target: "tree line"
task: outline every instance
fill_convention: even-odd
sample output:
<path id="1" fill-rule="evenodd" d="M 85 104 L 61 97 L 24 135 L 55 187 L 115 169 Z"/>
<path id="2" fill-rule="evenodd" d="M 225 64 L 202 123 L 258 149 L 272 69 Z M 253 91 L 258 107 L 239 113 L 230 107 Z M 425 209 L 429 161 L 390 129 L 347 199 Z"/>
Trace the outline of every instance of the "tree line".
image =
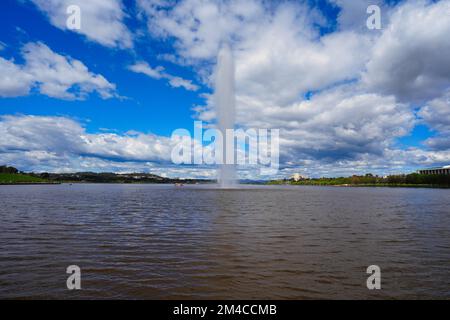
<path id="1" fill-rule="evenodd" d="M 295 181 L 292 179 L 279 180 L 270 182 L 270 184 L 283 184 L 304 185 L 341 186 L 339 185 L 383 186 L 427 186 L 450 187 L 450 175 L 428 175 L 416 173 L 410 173 L 412 174 L 393 175 L 382 177 L 370 174 L 362 175 L 354 175 L 350 177 L 324 178 L 326 177 L 321 178 L 305 179 L 299 181 Z"/>
<path id="2" fill-rule="evenodd" d="M 5 166 L 0 166 L 0 173 L 7 174 L 18 174 L 19 172 L 19 170 L 13 167 Z"/>

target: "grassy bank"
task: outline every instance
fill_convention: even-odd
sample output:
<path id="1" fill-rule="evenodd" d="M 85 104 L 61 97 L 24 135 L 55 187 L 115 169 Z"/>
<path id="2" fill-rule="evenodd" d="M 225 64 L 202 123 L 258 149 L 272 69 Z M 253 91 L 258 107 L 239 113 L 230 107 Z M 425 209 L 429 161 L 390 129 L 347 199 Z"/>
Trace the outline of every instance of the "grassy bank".
<path id="1" fill-rule="evenodd" d="M 0 184 L 21 184 L 44 183 L 48 183 L 48 180 L 23 174 L 18 174 L 0 173 Z"/>

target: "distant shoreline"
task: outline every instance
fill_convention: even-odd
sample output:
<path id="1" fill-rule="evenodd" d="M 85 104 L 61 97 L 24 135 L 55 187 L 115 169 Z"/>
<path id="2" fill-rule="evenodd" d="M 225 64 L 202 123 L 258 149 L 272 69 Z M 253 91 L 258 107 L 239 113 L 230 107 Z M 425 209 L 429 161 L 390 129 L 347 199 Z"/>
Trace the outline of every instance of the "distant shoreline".
<path id="1" fill-rule="evenodd" d="M 71 183 L 99 183 L 110 184 L 114 183 L 123 184 L 194 184 L 200 183 L 201 184 L 212 183 L 212 180 L 168 178 L 146 173 L 131 173 L 127 174 L 105 173 L 82 172 L 74 173 L 29 173 L 19 172 L 15 167 L 3 167 L 3 172 L 0 170 L 0 185 L 31 185 Z"/>
<path id="2" fill-rule="evenodd" d="M 49 185 L 72 184 L 151 184 L 180 185 L 201 185 L 216 184 L 216 180 L 198 179 L 168 178 L 149 173 L 122 173 L 122 174 L 107 172 L 100 173 L 90 172 L 64 173 L 27 173 L 21 172 L 13 167 L 0 166 L 0 185 Z M 312 178 L 273 180 L 264 181 L 262 180 L 239 180 L 240 185 L 287 185 L 294 186 L 298 185 L 309 186 L 357 187 L 374 187 L 379 188 L 383 187 L 394 188 L 423 188 L 446 189 L 450 189 L 450 175 L 443 174 L 439 175 L 411 173 L 406 175 L 395 175 L 380 177 L 369 173 L 363 176 L 354 175 L 349 177 L 323 178 Z"/>

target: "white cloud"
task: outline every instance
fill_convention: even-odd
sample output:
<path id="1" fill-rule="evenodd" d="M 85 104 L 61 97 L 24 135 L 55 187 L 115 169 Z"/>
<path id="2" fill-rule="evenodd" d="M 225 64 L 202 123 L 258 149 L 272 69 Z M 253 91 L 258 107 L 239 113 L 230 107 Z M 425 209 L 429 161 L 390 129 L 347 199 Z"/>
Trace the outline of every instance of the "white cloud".
<path id="1" fill-rule="evenodd" d="M 446 132 L 442 134 L 435 137 L 429 138 L 424 142 L 425 144 L 433 150 L 450 150 L 450 141 L 449 136 L 450 132 Z M 446 161 L 450 163 L 450 159 Z"/>
<path id="2" fill-rule="evenodd" d="M 14 165 L 23 170 L 62 172 L 87 171 L 130 172 L 147 172 L 170 177 L 180 177 L 215 178 L 215 168 L 206 166 L 176 166 L 171 163 L 170 156 L 174 143 L 169 138 L 135 132 L 131 134 L 105 133 L 87 133 L 84 127 L 74 120 L 62 117 L 26 116 L 1 116 L 0 121 L 0 150 L 3 164 Z M 291 132 L 286 141 L 295 152 L 284 156 L 286 160 L 277 176 L 284 177 L 300 169 L 309 176 L 336 175 L 370 172 L 382 174 L 403 172 L 406 168 L 413 168 L 417 166 L 432 166 L 450 161 L 450 151 L 426 151 L 418 149 L 396 150 L 389 148 L 389 143 L 384 144 L 380 154 L 372 153 L 361 153 L 357 157 L 329 159 L 315 155 L 307 150 L 314 148 L 313 144 L 297 146 L 294 140 L 289 140 L 297 133 Z M 397 134 L 387 123 L 385 128 L 373 129 L 368 121 L 360 127 L 365 127 L 364 134 L 372 135 L 363 142 L 359 136 L 352 135 L 352 129 L 343 128 L 343 140 L 336 138 L 333 143 L 347 142 L 350 149 L 353 142 L 357 152 L 362 143 L 370 144 L 383 136 L 380 131 L 387 130 L 392 137 Z M 242 167 L 239 171 L 241 178 L 260 178 L 258 168 Z M 329 132 L 340 128 L 334 125 L 330 116 L 324 116 L 325 120 L 314 120 L 309 129 L 319 122 L 330 125 Z M 389 106 L 385 107 L 381 106 L 376 107 L 392 110 L 385 118 L 401 116 L 401 107 Z M 350 113 L 355 110 L 355 101 L 346 101 L 338 108 L 345 109 Z M 377 100 L 382 104 L 383 99 L 375 97 L 361 97 L 360 100 Z M 355 123 L 365 118 L 358 115 L 347 121 Z M 375 114 L 377 110 L 372 110 L 367 116 Z M 304 155 L 303 159 L 295 155 Z M 393 101 L 383 101 L 388 104 Z M 322 118 L 319 113 L 317 117 Z"/>
<path id="3" fill-rule="evenodd" d="M 445 132 L 450 132 L 450 89 L 446 94 L 429 102 L 423 107 L 420 109 L 419 114 L 422 119 L 432 128 L 438 131 Z"/>
<path id="4" fill-rule="evenodd" d="M 185 88 L 187 90 L 192 91 L 196 91 L 200 88 L 196 85 L 192 84 L 193 83 L 189 80 L 184 79 L 179 77 L 175 77 L 171 76 L 169 79 L 169 83 L 171 86 L 176 88 L 181 87 Z"/>
<path id="5" fill-rule="evenodd" d="M 450 37 L 450 21 L 449 17 L 450 7 L 450 1 L 444 0 L 434 3 L 427 1 L 415 1 L 407 2 L 394 10 L 391 17 L 390 22 L 374 45 L 372 57 L 367 65 L 367 72 L 364 76 L 364 82 L 371 88 L 387 94 L 393 94 L 405 101 L 412 101 L 421 102 L 438 97 L 446 89 L 450 86 Z"/>
<path id="6" fill-rule="evenodd" d="M 265 128 L 280 129 L 280 149 L 282 166 L 307 167 L 325 173 L 325 167 L 330 168 L 329 164 L 334 163 L 337 167 L 335 171 L 345 167 L 351 170 L 353 164 L 360 163 L 360 168 L 371 168 L 369 160 L 378 161 L 386 156 L 386 152 L 395 149 L 396 139 L 409 134 L 416 123 L 414 113 L 408 104 L 398 102 L 394 96 L 386 96 L 374 93 L 367 93 L 361 85 L 349 84 L 330 89 L 314 95 L 311 99 L 302 101 L 286 106 L 267 106 L 255 99 L 238 100 L 237 117 L 241 126 L 248 128 Z M 196 109 L 201 117 L 214 118 L 214 112 L 208 108 L 198 106 Z M 387 161 L 382 168 L 389 167 Z"/>
<path id="7" fill-rule="evenodd" d="M 362 155 L 367 154 L 379 156 L 394 143 L 395 139 L 407 134 L 415 124 L 414 115 L 406 104 L 397 103 L 394 97 L 363 93 L 355 85 L 341 87 L 318 94 L 310 100 L 294 104 L 288 107 L 278 107 L 266 108 L 258 112 L 251 106 L 243 110 L 239 110 L 238 117 L 244 120 L 246 126 L 261 128 L 268 127 L 281 129 L 281 141 L 280 150 L 286 161 L 294 161 L 294 159 L 312 159 L 332 161 L 343 159 L 356 159 Z"/>
<path id="8" fill-rule="evenodd" d="M 32 152 L 46 152 L 56 154 L 65 154 L 84 155 L 102 158 L 114 158 L 119 160 L 150 161 L 166 161 L 170 160 L 171 145 L 170 138 L 159 137 L 151 134 L 123 135 L 112 133 L 88 134 L 82 126 L 76 121 L 62 117 L 18 116 L 2 116 L 0 124 L 0 150 L 4 151 L 13 150 L 20 150 Z"/>
<path id="9" fill-rule="evenodd" d="M 212 87 L 217 52 L 224 41 L 233 47 L 236 63 L 237 120 L 240 127 L 281 128 L 282 175 L 304 169 L 309 176 L 361 173 L 393 173 L 450 162 L 449 144 L 450 128 L 448 95 L 444 94 L 450 86 L 450 20 L 445 14 L 449 11 L 450 0 L 432 1 L 408 1 L 389 6 L 377 1 L 369 4 L 380 4 L 383 14 L 382 31 L 365 30 L 368 1 L 332 0 L 341 8 L 336 31 L 322 35 L 316 25 L 326 23 L 326 18 L 303 2 L 268 2 L 260 0 L 239 1 L 187 0 L 176 1 L 152 0 L 138 0 L 138 7 L 147 19 L 148 31 L 152 37 L 174 44 L 174 52 L 160 55 L 162 59 L 194 68 L 203 82 Z M 20 140 L 20 132 L 8 138 L 13 141 L 7 148 L 7 155 L 12 153 L 14 144 L 25 144 L 25 153 L 40 159 L 71 159 L 65 168 L 74 167 L 78 164 L 95 167 L 95 158 L 101 168 L 119 168 L 117 158 L 124 162 L 122 169 L 134 162 L 139 169 L 139 163 L 168 160 L 168 138 L 138 134 L 122 135 L 115 133 L 87 134 L 79 124 L 74 122 L 72 138 L 66 137 L 62 146 L 53 141 L 36 148 L 26 145 L 32 138 Z M 10 71 L 11 81 L 0 81 L 0 93 L 4 86 L 4 95 L 25 94 L 35 82 L 36 73 L 3 58 L 0 62 L 0 68 Z M 194 91 L 199 88 L 190 81 L 168 74 L 163 67 L 152 67 L 143 61 L 128 67 L 132 71 L 168 81 L 169 85 Z M 426 148 L 397 149 L 397 138 L 410 134 L 415 124 L 424 122 L 438 133 L 425 142 Z M 80 80 L 77 76 L 66 83 L 56 76 L 60 72 L 55 71 L 39 83 L 50 83 L 42 89 L 46 94 L 62 95 L 72 92 L 67 86 Z M 199 119 L 213 122 L 215 115 L 212 95 L 206 95 L 206 104 L 193 107 Z M 113 37 L 108 46 L 126 46 L 123 41 Z M 112 94 L 113 89 L 82 77 L 86 83 L 95 83 Z M 250 168 L 242 174 L 258 177 Z M 179 168 L 181 176 L 193 168 Z M 420 108 L 417 120 L 414 110 Z M 72 63 L 68 63 L 72 68 L 81 71 Z M 209 169 L 199 168 L 205 175 Z"/>
<path id="10" fill-rule="evenodd" d="M 291 20 L 291 24 L 286 22 L 287 17 L 283 17 L 284 24 L 270 26 L 252 41 L 253 46 L 244 51 L 236 53 L 236 82 L 237 93 L 243 99 L 256 99 L 268 106 L 275 105 L 285 106 L 297 101 L 308 91 L 321 90 L 337 83 L 357 78 L 366 58 L 367 43 L 364 38 L 352 33 L 339 33 L 323 37 L 318 41 L 309 41 L 297 38 L 297 31 L 295 31 L 295 20 Z"/>
<path id="11" fill-rule="evenodd" d="M 149 32 L 156 37 L 173 40 L 176 53 L 170 60 L 191 64 L 203 78 L 204 82 L 212 88 L 215 58 L 222 42 L 230 42 L 234 50 L 236 66 L 237 119 L 240 127 L 281 128 L 281 152 L 286 164 L 305 164 L 318 170 L 329 163 L 344 168 L 370 168 L 371 164 L 385 170 L 390 166 L 438 163 L 448 158 L 446 153 L 420 152 L 416 150 L 396 150 L 396 139 L 409 134 L 417 123 L 414 113 L 415 102 L 437 98 L 450 84 L 449 44 L 450 22 L 444 15 L 448 11 L 449 0 L 437 2 L 411 1 L 392 6 L 381 2 L 336 0 L 332 1 L 341 8 L 336 31 L 323 35 L 318 32 L 317 23 L 324 24 L 325 18 L 304 3 L 284 2 L 269 5 L 262 1 L 232 1 L 183 0 L 176 3 L 161 1 L 137 1 L 148 18 Z M 366 28 L 367 10 L 368 4 L 379 4 L 382 10 L 382 31 L 371 31 Z M 205 95 L 207 104 L 194 106 L 196 117 L 205 121 L 214 121 L 215 113 L 212 95 Z M 422 158 L 410 157 L 415 151 Z M 306 93 L 314 95 L 312 99 L 305 98 Z"/>
<path id="12" fill-rule="evenodd" d="M 435 99 L 429 102 L 423 107 L 419 110 L 418 114 L 427 125 L 431 128 L 437 132 L 437 135 L 426 140 L 425 143 L 427 146 L 434 150 L 450 150 L 450 91 L 449 91 L 441 97 Z"/>
<path id="13" fill-rule="evenodd" d="M 171 157 L 172 148 L 178 142 L 170 140 L 171 138 L 137 132 L 132 132 L 124 134 L 103 132 L 104 133 L 87 133 L 85 129 L 79 122 L 65 117 L 43 116 L 16 116 L 8 115 L 0 117 L 0 151 L 2 164 L 14 165 L 22 170 L 61 172 L 88 171 L 131 172 L 149 172 L 169 177 L 200 177 L 207 178 L 215 176 L 215 168 L 208 167 L 176 166 L 172 164 Z M 195 151 L 199 151 L 197 143 Z"/>
<path id="14" fill-rule="evenodd" d="M 354 174 L 363 174 L 370 173 L 382 176 L 393 174 L 401 174 L 415 172 L 417 168 L 440 166 L 450 163 L 450 151 L 428 151 L 416 148 L 411 148 L 406 150 L 392 149 L 385 149 L 381 157 L 368 154 L 362 155 L 357 159 L 344 159 L 337 161 L 318 161 L 314 159 L 309 159 L 283 168 L 279 173 L 280 178 L 290 176 L 297 171 L 310 177 L 323 177 L 321 176 L 331 177 L 350 176 Z"/>
<path id="15" fill-rule="evenodd" d="M 229 39 L 231 35 L 244 30 L 239 30 L 240 27 L 252 25 L 252 27 L 256 27 L 258 22 L 263 18 L 263 12 L 259 1 L 250 0 L 248 1 L 213 1 L 195 0 L 181 1 L 174 5 L 174 3 L 169 1 L 155 1 L 137 0 L 138 4 L 148 18 L 148 28 L 149 32 L 158 37 L 174 37 L 177 41 L 176 46 L 179 51 L 184 57 L 192 59 L 209 59 L 215 56 L 219 48 L 221 41 Z"/>
<path id="16" fill-rule="evenodd" d="M 187 90 L 192 91 L 196 91 L 200 88 L 197 85 L 193 84 L 191 80 L 187 80 L 180 77 L 174 76 L 169 74 L 164 71 L 165 69 L 164 67 L 160 66 L 153 68 L 146 62 L 138 62 L 133 65 L 129 66 L 128 69 L 136 73 L 141 73 L 155 79 L 167 79 L 170 86 L 175 88 L 182 87 Z"/>
<path id="17" fill-rule="evenodd" d="M 88 69 L 81 61 L 55 53 L 43 43 L 28 43 L 23 47 L 22 54 L 26 64 L 22 65 L 17 65 L 10 61 L 0 58 L 0 72 L 4 75 L 0 80 L 0 97 L 11 97 L 27 95 L 32 88 L 36 88 L 40 93 L 51 97 L 65 99 L 82 99 L 92 92 L 97 92 L 102 98 L 106 99 L 115 96 L 115 85 L 109 82 L 101 75 L 92 73 Z"/>
<path id="18" fill-rule="evenodd" d="M 312 90 L 320 90 L 336 83 L 358 78 L 368 58 L 369 38 L 349 31 L 320 37 L 316 24 L 324 19 L 317 11 L 299 3 L 282 3 L 268 7 L 261 1 L 231 1 L 183 0 L 174 6 L 168 3 L 155 1 L 139 1 L 141 8 L 148 15 L 149 32 L 158 37 L 175 39 L 175 48 L 183 61 L 193 63 L 201 75 L 205 75 L 204 62 L 214 62 L 220 46 L 223 41 L 231 42 L 234 48 L 237 70 L 236 74 L 238 95 L 259 99 L 267 105 L 276 104 L 288 104 L 298 100 L 302 93 Z M 213 75 L 204 80 L 211 85 Z"/>
<path id="19" fill-rule="evenodd" d="M 338 20 L 341 29 L 321 37 L 315 25 L 325 19 L 316 11 L 300 3 L 282 3 L 269 6 L 261 1 L 233 1 L 183 0 L 174 5 L 167 1 L 137 1 L 148 17 L 149 32 L 157 37 L 174 39 L 177 52 L 182 59 L 198 66 L 198 61 L 214 61 L 222 41 L 232 42 L 236 57 L 238 94 L 261 100 L 267 105 L 292 103 L 308 91 L 321 90 L 342 81 L 357 80 L 363 75 L 365 84 L 372 90 L 385 94 L 394 94 L 404 102 L 433 99 L 450 85 L 450 62 L 446 57 L 450 55 L 450 20 L 446 17 L 450 9 L 450 1 L 445 0 L 435 3 L 428 1 L 411 1 L 392 7 L 381 2 L 334 0 L 341 10 Z M 366 12 L 368 4 L 379 4 L 383 14 L 383 32 L 367 30 L 365 22 L 368 16 Z M 200 64 L 200 74 L 204 65 Z M 207 82 L 213 84 L 210 77 Z"/>
<path id="20" fill-rule="evenodd" d="M 24 71 L 20 66 L 16 65 L 12 62 L 0 57 L 0 74 L 2 75 L 0 78 L 0 97 L 13 97 L 25 95 L 29 93 L 32 82 L 32 76 Z"/>
<path id="21" fill-rule="evenodd" d="M 158 35 L 174 37 L 177 41 L 178 54 L 186 59 L 196 59 L 213 60 L 221 41 L 232 39 L 236 62 L 237 119 L 242 127 L 267 128 L 281 128 L 281 151 L 285 161 L 312 159 L 323 160 L 356 159 L 367 153 L 378 157 L 399 137 L 408 133 L 414 125 L 414 115 L 407 104 L 397 103 L 396 98 L 366 91 L 359 85 L 341 85 L 349 81 L 357 82 L 368 60 L 373 37 L 350 31 L 335 32 L 321 37 L 314 28 L 311 17 L 318 18 L 317 13 L 301 4 L 285 3 L 269 8 L 259 1 L 250 1 L 245 5 L 252 6 L 253 10 L 244 10 L 243 17 L 238 18 L 237 1 L 216 2 L 212 1 L 200 1 L 205 6 L 199 7 L 199 0 L 186 0 L 174 7 L 161 10 L 156 7 L 143 7 L 154 20 L 151 24 Z M 211 121 L 215 116 L 212 95 L 208 97 L 206 106 L 196 106 L 194 110 L 200 120 Z M 320 91 L 309 101 L 302 96 L 309 91 Z"/>
<path id="22" fill-rule="evenodd" d="M 144 62 L 138 62 L 133 65 L 129 66 L 128 69 L 136 73 L 141 73 L 155 79 L 159 79 L 163 78 L 162 71 L 163 73 L 164 69 L 162 66 L 155 67 L 157 68 L 152 68 L 148 63 Z"/>
<path id="23" fill-rule="evenodd" d="M 32 0 L 38 8 L 46 14 L 53 25 L 63 30 L 67 30 L 66 22 L 68 17 L 66 10 L 71 5 L 78 5 L 81 10 L 81 30 L 72 30 L 85 36 L 90 40 L 97 42 L 105 46 L 114 47 L 128 48 L 132 47 L 132 36 L 124 23 L 126 15 L 121 0 L 98 0 L 94 1 L 78 0 Z"/>

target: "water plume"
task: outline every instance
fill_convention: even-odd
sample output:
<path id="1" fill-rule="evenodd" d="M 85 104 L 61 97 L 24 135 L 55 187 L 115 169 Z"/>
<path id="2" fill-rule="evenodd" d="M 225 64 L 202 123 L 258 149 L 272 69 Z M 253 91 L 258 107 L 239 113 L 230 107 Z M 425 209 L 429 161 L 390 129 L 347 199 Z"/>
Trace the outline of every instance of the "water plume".
<path id="1" fill-rule="evenodd" d="M 233 187 L 236 183 L 236 169 L 234 164 L 226 164 L 225 160 L 227 156 L 226 151 L 226 147 L 227 143 L 226 138 L 226 129 L 234 129 L 235 119 L 235 73 L 234 58 L 230 46 L 226 44 L 219 50 L 215 86 L 215 102 L 217 117 L 217 129 L 221 131 L 224 139 L 223 142 L 223 154 L 224 164 L 221 164 L 218 171 L 218 182 L 221 187 L 226 188 Z M 234 150 L 227 150 L 233 153 L 233 159 L 234 157 Z"/>

